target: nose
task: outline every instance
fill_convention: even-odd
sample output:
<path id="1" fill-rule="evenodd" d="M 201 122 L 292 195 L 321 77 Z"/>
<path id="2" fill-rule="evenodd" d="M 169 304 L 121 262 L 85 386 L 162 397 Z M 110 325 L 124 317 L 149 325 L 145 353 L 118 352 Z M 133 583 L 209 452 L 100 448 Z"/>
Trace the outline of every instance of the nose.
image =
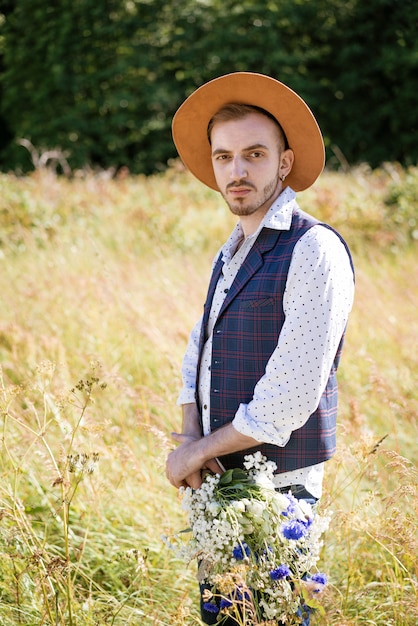
<path id="1" fill-rule="evenodd" d="M 241 180 L 247 177 L 247 171 L 244 160 L 238 156 L 235 156 L 231 161 L 230 176 L 231 180 Z"/>

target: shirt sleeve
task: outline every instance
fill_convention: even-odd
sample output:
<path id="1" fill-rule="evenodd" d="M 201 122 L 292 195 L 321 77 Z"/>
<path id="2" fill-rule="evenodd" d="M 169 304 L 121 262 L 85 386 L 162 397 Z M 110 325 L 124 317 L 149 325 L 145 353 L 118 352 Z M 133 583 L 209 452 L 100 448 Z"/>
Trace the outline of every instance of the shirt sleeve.
<path id="1" fill-rule="evenodd" d="M 257 383 L 252 400 L 247 404 L 241 404 L 232 423 L 236 430 L 261 442 L 285 446 L 293 431 L 301 427 L 316 409 L 327 382 L 334 359 L 352 307 L 354 292 L 354 278 L 348 254 L 344 245 L 334 232 L 324 226 L 318 225 L 311 228 L 295 245 L 288 275 L 283 301 L 285 320 L 275 349 L 267 364 L 265 374 Z"/>
<path id="2" fill-rule="evenodd" d="M 186 351 L 183 360 L 181 373 L 182 375 L 183 386 L 177 400 L 177 404 L 179 405 L 191 403 L 195 401 L 196 381 L 198 357 L 198 350 L 203 315 L 194 327 L 190 335 Z"/>
<path id="3" fill-rule="evenodd" d="M 177 399 L 177 405 L 187 404 L 195 401 L 196 397 L 196 385 L 197 367 L 199 355 L 199 343 L 201 330 L 201 326 L 203 322 L 203 314 L 194 327 L 189 337 L 188 343 L 183 360 L 181 373 L 183 385 L 181 390 Z M 220 253 L 222 252 L 222 248 L 220 248 L 214 258 L 212 264 L 212 272 Z"/>

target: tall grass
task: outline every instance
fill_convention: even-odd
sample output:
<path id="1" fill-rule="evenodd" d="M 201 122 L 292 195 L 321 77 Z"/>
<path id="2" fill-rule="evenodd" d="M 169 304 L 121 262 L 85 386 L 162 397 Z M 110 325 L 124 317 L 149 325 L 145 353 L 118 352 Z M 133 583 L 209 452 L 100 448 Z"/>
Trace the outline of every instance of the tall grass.
<path id="1" fill-rule="evenodd" d="M 181 424 L 176 398 L 180 385 L 180 365 L 190 328 L 200 314 L 212 258 L 235 223 L 218 196 L 175 167 L 163 176 L 107 178 L 105 173 L 81 175 L 62 180 L 46 169 L 26 178 L 0 175 L 0 290 L 2 301 L 0 324 L 1 397 L 0 516 L 0 624 L 5 625 L 131 625 L 178 626 L 199 624 L 195 570 L 176 561 L 162 543 L 160 536 L 185 525 L 175 492 L 164 477 L 164 460 L 170 446 L 169 433 Z M 314 188 L 300 195 L 301 207 L 339 228 L 354 252 L 357 277 L 356 304 L 350 321 L 340 373 L 339 450 L 328 466 L 324 501 L 335 511 L 323 555 L 323 567 L 332 580 L 325 598 L 326 614 L 317 624 L 367 624 L 411 626 L 418 622 L 417 581 L 417 394 L 418 279 L 416 262 L 418 170 L 404 171 L 391 165 L 375 173 L 363 168 L 344 174 L 326 173 Z"/>

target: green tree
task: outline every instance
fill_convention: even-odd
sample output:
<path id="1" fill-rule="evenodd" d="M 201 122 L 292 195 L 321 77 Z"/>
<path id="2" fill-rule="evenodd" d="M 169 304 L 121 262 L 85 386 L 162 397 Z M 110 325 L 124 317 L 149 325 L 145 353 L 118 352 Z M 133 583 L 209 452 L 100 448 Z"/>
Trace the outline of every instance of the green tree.
<path id="1" fill-rule="evenodd" d="M 123 3 L 117 0 L 108 0 L 98 3 L 93 0 L 60 0 L 50 5 L 41 0 L 17 0 L 14 11 L 8 16 L 5 28 L 4 72 L 2 82 L 4 89 L 2 111 L 16 137 L 24 137 L 40 148 L 58 147 L 68 152 L 70 165 L 76 168 L 88 164 L 106 167 L 126 165 L 147 173 L 158 167 L 160 155 L 165 158 L 171 146 L 168 135 L 169 123 L 165 118 L 171 95 L 164 84 L 158 80 L 158 74 L 159 14 L 164 8 L 164 2 Z M 14 165 L 21 164 L 24 168 L 25 151 L 14 143 L 10 145 L 3 158 Z M 163 130 L 163 141 L 157 141 Z M 152 145 L 149 139 L 150 132 L 153 136 Z"/>
<path id="2" fill-rule="evenodd" d="M 335 144 L 349 163 L 367 162 L 375 167 L 385 161 L 398 161 L 404 164 L 418 162 L 418 146 L 415 139 L 417 131 L 418 83 L 418 3 L 413 0 L 382 0 L 318 1 L 299 0 L 297 9 L 300 19 L 304 14 L 304 22 L 310 24 L 310 40 L 303 52 L 306 59 L 313 105 L 321 126 L 324 130 L 332 162 L 332 149 Z M 302 26 L 299 36 L 303 37 L 303 31 L 307 29 Z M 317 52 L 311 56 L 308 47 Z"/>
<path id="3" fill-rule="evenodd" d="M 38 149 L 59 147 L 69 153 L 68 161 L 73 169 L 88 164 L 107 168 L 127 166 L 131 171 L 147 173 L 162 169 L 175 153 L 169 125 L 177 107 L 193 89 L 215 76 L 238 70 L 262 72 L 282 80 L 304 97 L 313 110 L 324 133 L 330 164 L 339 164 L 336 155 L 350 163 L 367 161 L 374 166 L 389 159 L 406 163 L 417 162 L 416 129 L 418 57 L 418 3 L 414 0 L 295 0 L 103 0 L 58 0 L 49 6 L 44 0 L 8 0 L 0 47 L 0 114 L 8 127 L 0 144 L 9 142 L 0 155 L 2 167 L 29 167 L 29 154 L 9 137 L 30 139 Z"/>

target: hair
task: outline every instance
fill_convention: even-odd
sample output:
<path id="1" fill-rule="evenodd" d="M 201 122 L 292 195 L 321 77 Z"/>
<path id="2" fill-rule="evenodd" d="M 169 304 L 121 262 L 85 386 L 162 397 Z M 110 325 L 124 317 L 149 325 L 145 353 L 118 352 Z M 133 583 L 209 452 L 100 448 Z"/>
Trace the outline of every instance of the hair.
<path id="1" fill-rule="evenodd" d="M 207 135 L 210 145 L 211 143 L 211 135 L 214 125 L 219 122 L 225 122 L 235 120 L 242 119 L 252 113 L 258 113 L 264 115 L 275 123 L 279 134 L 279 138 L 283 148 L 285 150 L 289 149 L 288 141 L 285 133 L 282 127 L 276 118 L 266 110 L 258 106 L 235 103 L 229 103 L 220 108 L 212 117 L 209 122 L 207 130 Z"/>

